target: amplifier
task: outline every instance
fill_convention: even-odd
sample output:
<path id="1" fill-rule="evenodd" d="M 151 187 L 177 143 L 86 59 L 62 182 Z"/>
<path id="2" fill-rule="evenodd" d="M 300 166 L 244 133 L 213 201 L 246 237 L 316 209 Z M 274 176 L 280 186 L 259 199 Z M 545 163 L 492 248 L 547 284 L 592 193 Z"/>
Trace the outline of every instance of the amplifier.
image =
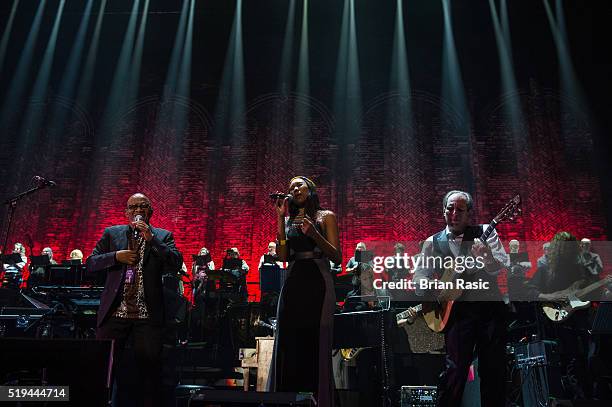
<path id="1" fill-rule="evenodd" d="M 560 359 L 557 342 L 549 340 L 540 340 L 527 343 L 510 345 L 510 350 L 514 353 L 515 359 L 515 365 L 520 374 L 521 384 L 522 405 L 529 406 L 544 405 L 548 405 L 549 400 L 563 396 L 563 390 L 561 387 L 561 370 L 559 366 Z"/>
<path id="2" fill-rule="evenodd" d="M 400 406 L 403 407 L 432 406 L 437 406 L 437 387 L 433 386 L 401 386 L 401 401 Z"/>
<path id="3" fill-rule="evenodd" d="M 541 341 L 536 341 L 528 343 L 515 345 L 513 350 L 516 360 L 516 368 L 527 368 L 535 366 L 541 366 L 554 364 L 558 362 L 559 358 L 557 346 L 557 342 L 548 340 Z"/>

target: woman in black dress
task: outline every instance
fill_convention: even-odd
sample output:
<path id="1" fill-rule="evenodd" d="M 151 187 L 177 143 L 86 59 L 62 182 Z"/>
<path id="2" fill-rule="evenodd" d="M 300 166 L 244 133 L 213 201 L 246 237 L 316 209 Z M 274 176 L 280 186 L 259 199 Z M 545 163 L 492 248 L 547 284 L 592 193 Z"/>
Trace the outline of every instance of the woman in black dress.
<path id="1" fill-rule="evenodd" d="M 281 292 L 278 307 L 275 345 L 269 381 L 271 391 L 313 392 L 319 407 L 333 406 L 333 379 L 331 350 L 333 334 L 333 315 L 335 307 L 335 296 L 329 260 L 338 263 L 342 261 L 336 215 L 332 212 L 321 208 L 315 185 L 310 179 L 301 176 L 290 179 L 289 197 L 276 200 L 278 227 L 278 249 L 279 261 L 288 261 L 287 277 Z"/>

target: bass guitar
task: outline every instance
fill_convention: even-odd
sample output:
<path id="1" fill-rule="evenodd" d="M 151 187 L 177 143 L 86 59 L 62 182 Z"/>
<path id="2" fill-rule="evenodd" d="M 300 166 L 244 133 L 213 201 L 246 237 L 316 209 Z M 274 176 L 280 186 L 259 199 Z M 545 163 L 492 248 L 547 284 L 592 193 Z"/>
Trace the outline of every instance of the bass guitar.
<path id="1" fill-rule="evenodd" d="M 603 279 L 579 290 L 570 289 L 559 292 L 567 295 L 567 300 L 560 302 L 549 302 L 542 304 L 542 309 L 545 315 L 553 322 L 562 322 L 568 319 L 576 310 L 585 308 L 590 305 L 590 301 L 584 301 L 580 299 L 585 297 L 592 292 L 608 284 L 612 283 L 612 275 L 608 275 Z"/>

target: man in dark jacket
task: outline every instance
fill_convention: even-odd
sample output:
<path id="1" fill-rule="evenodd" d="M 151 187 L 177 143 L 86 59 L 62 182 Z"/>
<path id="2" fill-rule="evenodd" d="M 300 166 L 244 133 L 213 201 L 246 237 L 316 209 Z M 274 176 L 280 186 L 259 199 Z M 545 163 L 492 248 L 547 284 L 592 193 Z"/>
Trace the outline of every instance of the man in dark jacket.
<path id="1" fill-rule="evenodd" d="M 135 357 L 140 373 L 142 389 L 137 392 L 145 397 L 145 405 L 155 405 L 160 403 L 161 373 L 162 327 L 164 318 L 162 276 L 165 269 L 178 269 L 182 263 L 182 257 L 175 245 L 172 233 L 166 230 L 152 227 L 149 223 L 153 210 L 150 200 L 144 194 L 138 193 L 131 196 L 127 202 L 126 214 L 129 224 L 107 227 L 87 261 L 88 273 L 107 269 L 107 277 L 97 316 L 97 339 L 115 339 L 115 362 L 119 361 L 129 335 L 133 335 Z M 122 386 L 118 382 L 118 389 Z M 115 374 L 118 368 L 116 364 Z"/>

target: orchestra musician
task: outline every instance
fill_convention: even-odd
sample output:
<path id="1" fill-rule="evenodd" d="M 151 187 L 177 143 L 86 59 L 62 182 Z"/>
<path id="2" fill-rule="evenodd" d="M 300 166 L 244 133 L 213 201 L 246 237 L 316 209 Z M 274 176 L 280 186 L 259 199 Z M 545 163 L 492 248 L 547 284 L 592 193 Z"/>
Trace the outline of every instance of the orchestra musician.
<path id="1" fill-rule="evenodd" d="M 75 249 L 71 251 L 69 256 L 69 260 L 78 260 L 82 262 L 84 256 L 83 255 L 82 251 L 78 249 Z"/>
<path id="2" fill-rule="evenodd" d="M 17 263 L 13 264 L 4 264 L 3 266 L 5 271 L 14 270 L 19 273 L 25 266 L 28 261 L 26 254 L 26 250 L 24 244 L 17 242 L 19 243 L 15 243 L 12 253 L 16 253 L 20 255 L 21 261 Z"/>
<path id="3" fill-rule="evenodd" d="M 519 312 L 524 305 L 523 301 L 531 301 L 532 299 L 528 295 L 524 287 L 526 279 L 526 274 L 531 268 L 533 264 L 529 261 L 528 252 L 520 252 L 520 242 L 513 238 L 509 243 L 510 267 L 507 276 L 507 286 L 508 290 L 507 298 L 512 301 L 512 308 L 515 312 Z M 542 267 L 547 267 L 547 259 L 546 262 Z M 540 264 L 540 260 L 538 260 L 538 264 Z"/>
<path id="4" fill-rule="evenodd" d="M 345 302 L 344 311 L 360 311 L 365 309 L 374 307 L 375 302 L 371 300 L 366 302 L 357 301 L 355 302 L 349 300 L 350 297 L 374 296 L 375 292 L 373 282 L 374 278 L 373 265 L 371 258 L 367 261 L 357 261 L 356 257 L 357 253 L 364 254 L 367 250 L 366 244 L 360 241 L 356 246 L 355 251 L 355 255 L 350 258 L 347 263 L 345 268 L 347 273 L 354 274 L 351 281 L 353 289 L 347 295 L 347 301 Z"/>
<path id="5" fill-rule="evenodd" d="M 603 263 L 599 254 L 595 253 L 591 251 L 591 240 L 587 238 L 583 238 L 580 243 L 580 257 L 583 263 L 591 275 L 596 276 L 600 274 L 603 269 Z"/>
<path id="6" fill-rule="evenodd" d="M 546 242 L 542 245 L 543 255 L 537 259 L 537 268 L 546 267 L 548 266 L 549 260 L 550 246 L 550 242 Z"/>
<path id="7" fill-rule="evenodd" d="M 49 263 L 52 265 L 57 265 L 58 263 L 53 258 L 53 252 L 51 248 L 50 247 L 46 247 L 41 251 L 41 255 L 47 255 L 49 258 Z"/>
<path id="8" fill-rule="evenodd" d="M 204 264 L 198 264 L 197 259 L 192 262 L 190 275 L 182 275 L 182 282 L 189 284 L 189 289 L 187 292 L 187 298 L 191 301 L 192 305 L 189 315 L 190 321 L 189 332 L 183 332 L 183 337 L 197 342 L 203 340 L 204 336 L 204 324 L 206 313 L 210 311 L 207 306 L 206 301 L 206 294 L 210 291 L 215 289 L 215 281 L 209 279 L 209 272 L 215 269 L 215 264 L 211 257 L 210 260 Z M 202 247 L 196 256 L 207 256 L 211 254 L 206 247 Z"/>
<path id="9" fill-rule="evenodd" d="M 513 239 L 509 241 L 509 246 L 510 264 L 513 273 L 523 274 L 531 268 L 533 264 L 529 261 L 528 252 L 520 252 L 520 243 L 517 239 Z"/>
<path id="10" fill-rule="evenodd" d="M 423 257 L 454 257 L 470 255 L 483 260 L 484 267 L 480 269 L 468 269 L 463 272 L 465 278 L 482 279 L 491 283 L 487 291 L 465 290 L 461 297 L 454 303 L 451 316 L 445 332 L 446 358 L 444 371 L 440 376 L 439 397 L 439 406 L 460 406 L 470 366 L 475 356 L 478 356 L 478 369 L 480 380 L 481 406 L 505 406 L 505 371 L 502 367 L 505 361 L 506 330 L 505 325 L 506 310 L 496 283 L 496 277 L 502 268 L 508 266 L 509 260 L 495 230 L 484 243 L 478 240 L 487 225 L 472 225 L 473 199 L 469 193 L 457 190 L 447 192 L 443 199 L 443 215 L 446 225 L 445 229 L 427 238 L 421 252 Z M 424 261 L 415 271 L 413 279 L 418 284 L 420 280 L 429 281 L 434 279 L 436 273 L 441 274 L 442 270 L 427 267 Z M 416 294 L 422 296 L 428 293 L 435 301 L 436 295 L 417 288 Z M 446 294 L 443 290 L 437 298 L 444 299 Z M 413 310 L 412 319 L 417 314 Z"/>
<path id="11" fill-rule="evenodd" d="M 239 251 L 237 247 L 228 248 L 223 264 L 223 269 L 227 271 L 237 279 L 237 292 L 239 293 L 241 301 L 247 302 L 248 298 L 248 289 L 246 281 L 246 276 L 250 268 L 244 259 L 241 259 Z M 231 260 L 240 260 L 236 262 Z"/>
<path id="12" fill-rule="evenodd" d="M 30 273 L 28 279 L 28 286 L 31 287 L 35 286 L 40 283 L 44 280 L 46 266 L 34 264 L 30 264 Z M 41 257 L 46 255 L 49 259 L 49 265 L 57 265 L 58 263 L 53 258 L 53 250 L 49 247 L 44 247 L 41 252 Z M 34 263 L 34 261 L 31 262 Z"/>
<path id="13" fill-rule="evenodd" d="M 21 243 L 17 242 L 14 246 L 12 253 L 20 255 L 21 261 L 14 263 L 3 263 L 3 270 L 4 272 L 2 280 L 2 286 L 9 287 L 18 288 L 21 283 L 23 275 L 23 270 L 28 261 L 26 254 L 26 250 L 25 246 Z"/>
<path id="14" fill-rule="evenodd" d="M 276 242 L 269 242 L 268 247 L 268 252 L 261 256 L 259 262 L 258 269 L 261 269 L 262 265 L 272 265 L 276 264 L 277 265 L 281 268 L 283 267 L 283 263 L 278 261 L 278 256 L 276 252 L 276 248 L 277 248 Z M 270 256 L 276 260 L 275 262 L 271 263 L 266 263 L 265 261 L 265 257 L 266 255 Z"/>
<path id="15" fill-rule="evenodd" d="M 404 268 L 399 268 L 395 266 L 386 268 L 387 273 L 390 281 L 398 281 L 408 276 L 409 271 Z M 397 241 L 394 245 L 394 253 L 396 256 L 403 257 L 405 252 L 405 245 Z"/>
<path id="16" fill-rule="evenodd" d="M 196 301 L 196 297 L 201 296 L 204 294 L 208 280 L 207 271 L 215 270 L 215 264 L 211 257 L 211 260 L 204 265 L 198 265 L 196 261 L 192 261 L 191 272 L 191 277 L 193 280 L 193 298 L 194 304 Z M 198 256 L 205 256 L 210 254 L 209 250 L 205 247 L 202 247 L 198 253 Z"/>

